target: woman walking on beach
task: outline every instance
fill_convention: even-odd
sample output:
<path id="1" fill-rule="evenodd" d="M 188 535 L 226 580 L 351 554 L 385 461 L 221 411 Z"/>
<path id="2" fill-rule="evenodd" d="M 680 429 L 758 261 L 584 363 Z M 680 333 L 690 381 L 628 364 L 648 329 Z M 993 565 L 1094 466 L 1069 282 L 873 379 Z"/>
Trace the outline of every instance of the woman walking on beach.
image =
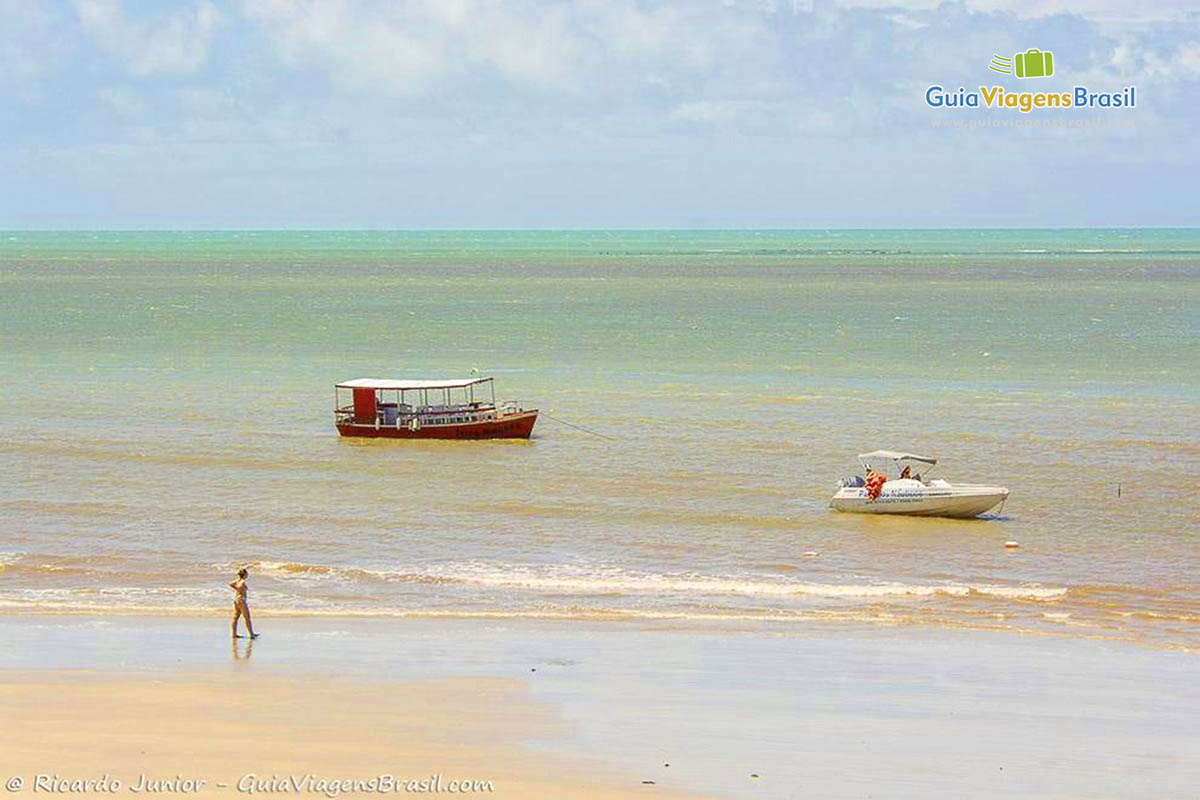
<path id="1" fill-rule="evenodd" d="M 238 571 L 236 580 L 227 585 L 235 592 L 234 607 L 234 616 L 232 622 L 232 634 L 234 638 L 242 638 L 238 633 L 238 622 L 243 616 L 251 639 L 255 639 L 259 635 L 254 632 L 248 601 L 248 587 L 247 583 L 248 573 L 247 569 L 243 568 Z"/>

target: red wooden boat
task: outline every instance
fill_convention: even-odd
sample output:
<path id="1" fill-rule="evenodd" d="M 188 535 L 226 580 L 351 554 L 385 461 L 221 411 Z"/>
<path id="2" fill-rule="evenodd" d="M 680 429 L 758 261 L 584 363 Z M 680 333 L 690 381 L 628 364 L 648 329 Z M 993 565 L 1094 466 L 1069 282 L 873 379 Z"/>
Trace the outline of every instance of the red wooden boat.
<path id="1" fill-rule="evenodd" d="M 493 379 L 485 377 L 454 380 L 400 380 L 363 378 L 335 384 L 335 424 L 341 436 L 408 439 L 468 439 L 529 438 L 538 415 L 537 409 L 524 410 L 513 401 L 496 404 Z"/>

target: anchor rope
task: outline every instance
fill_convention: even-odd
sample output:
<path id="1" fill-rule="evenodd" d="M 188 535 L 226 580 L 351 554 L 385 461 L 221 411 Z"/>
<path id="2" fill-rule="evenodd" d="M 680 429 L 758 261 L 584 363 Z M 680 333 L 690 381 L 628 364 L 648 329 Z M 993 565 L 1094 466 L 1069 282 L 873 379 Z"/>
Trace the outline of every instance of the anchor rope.
<path id="1" fill-rule="evenodd" d="M 616 438 L 564 420 L 558 418 L 548 413 L 543 411 L 542 414 L 548 418 L 563 425 L 606 440 L 616 441 Z"/>

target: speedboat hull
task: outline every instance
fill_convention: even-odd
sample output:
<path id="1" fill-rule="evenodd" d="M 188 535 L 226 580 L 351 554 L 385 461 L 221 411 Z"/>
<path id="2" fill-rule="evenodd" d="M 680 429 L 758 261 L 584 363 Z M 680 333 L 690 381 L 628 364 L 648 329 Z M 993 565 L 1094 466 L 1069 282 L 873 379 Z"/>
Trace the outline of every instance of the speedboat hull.
<path id="1" fill-rule="evenodd" d="M 861 487 L 844 487 L 835 494 L 830 503 L 831 507 L 837 511 L 857 513 L 970 518 L 983 514 L 1005 501 L 1009 493 L 1008 488 L 978 485 L 950 485 L 938 480 L 941 485 L 925 485 L 915 481 L 886 482 L 879 496 L 871 500 L 866 489 Z"/>

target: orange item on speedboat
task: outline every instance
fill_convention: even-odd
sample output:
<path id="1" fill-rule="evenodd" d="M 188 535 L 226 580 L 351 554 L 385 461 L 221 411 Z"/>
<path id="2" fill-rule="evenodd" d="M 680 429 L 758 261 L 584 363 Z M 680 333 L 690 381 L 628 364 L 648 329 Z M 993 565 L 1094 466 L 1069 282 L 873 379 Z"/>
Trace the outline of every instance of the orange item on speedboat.
<path id="1" fill-rule="evenodd" d="M 878 498 L 882 491 L 883 486 L 887 479 L 885 475 L 871 469 L 866 476 L 865 483 L 866 492 L 869 500 L 874 500 Z"/>

